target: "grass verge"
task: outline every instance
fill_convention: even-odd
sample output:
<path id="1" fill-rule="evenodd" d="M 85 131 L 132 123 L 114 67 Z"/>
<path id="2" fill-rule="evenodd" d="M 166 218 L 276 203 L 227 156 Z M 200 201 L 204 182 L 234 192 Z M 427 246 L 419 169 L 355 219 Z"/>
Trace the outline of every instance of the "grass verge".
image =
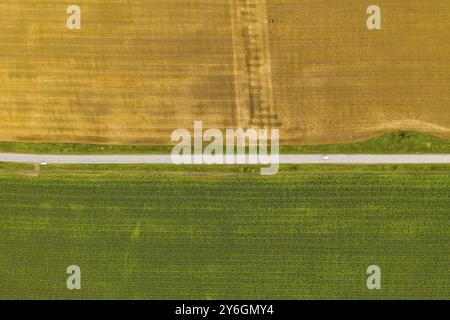
<path id="1" fill-rule="evenodd" d="M 280 152 L 286 154 L 339 153 L 391 153 L 395 154 L 406 153 L 450 153 L 450 141 L 424 134 L 415 132 L 397 132 L 380 136 L 366 141 L 349 144 L 325 145 L 285 146 L 280 146 Z M 0 142 L 0 153 L 23 153 L 46 154 L 170 154 L 173 146 L 124 145 L 107 145 L 85 144 L 50 143 Z"/>
<path id="2" fill-rule="evenodd" d="M 148 165 L 137 164 L 121 165 L 108 165 L 102 164 L 78 165 L 72 164 L 68 165 L 56 164 L 52 164 L 38 167 L 28 164 L 0 163 L 0 172 L 6 172 L 27 173 L 31 172 L 43 174 L 59 172 L 62 173 L 93 173 L 144 174 L 154 173 L 167 174 L 195 174 L 202 175 L 215 174 L 219 175 L 224 174 L 236 174 L 259 175 L 261 167 L 256 165 Z M 304 165 L 295 165 L 281 164 L 279 170 L 280 173 L 296 174 L 307 173 L 414 173 L 450 173 L 450 164 L 394 164 L 372 165 L 342 165 L 326 164 L 314 165 L 310 164 Z"/>

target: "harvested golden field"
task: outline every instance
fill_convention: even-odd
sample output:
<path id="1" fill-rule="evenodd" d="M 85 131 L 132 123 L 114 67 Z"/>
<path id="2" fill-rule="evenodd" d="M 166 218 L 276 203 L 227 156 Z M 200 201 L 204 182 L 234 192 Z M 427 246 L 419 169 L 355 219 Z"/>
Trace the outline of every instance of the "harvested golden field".
<path id="1" fill-rule="evenodd" d="M 269 24 L 274 103 L 276 111 L 283 123 L 281 135 L 286 143 L 326 143 L 347 142 L 364 139 L 382 132 L 402 129 L 422 131 L 450 138 L 450 24 L 449 16 L 450 2 L 437 0 L 379 0 L 375 1 L 355 0 L 268 0 L 268 12 L 273 23 Z M 369 30 L 366 25 L 368 6 L 374 3 L 380 6 L 382 14 L 382 30 Z"/>
<path id="2" fill-rule="evenodd" d="M 206 125 L 216 127 L 233 126 L 235 111 L 233 54 L 229 1 L 191 0 L 166 0 L 162 1 L 134 0 L 61 1 L 57 0 L 1 0 L 0 5 L 1 19 L 0 38 L 0 140 L 52 141 L 118 143 L 167 143 L 174 128 L 192 128 L 193 119 L 203 119 Z M 67 7 L 75 2 L 81 9 L 81 30 L 70 30 L 66 27 Z"/>
<path id="3" fill-rule="evenodd" d="M 171 132 L 177 128 L 192 128 L 194 120 L 202 120 L 205 127 L 268 126 L 281 124 L 281 139 L 284 144 L 349 142 L 392 130 L 416 130 L 450 138 L 450 44 L 448 40 L 450 3 L 443 1 L 376 1 L 382 11 L 382 30 L 368 30 L 366 26 L 368 1 L 358 0 L 166 0 L 74 0 L 2 0 L 0 4 L 0 128 L 0 141 L 46 141 L 126 144 L 169 144 Z M 81 30 L 70 30 L 66 27 L 67 7 L 75 3 L 82 9 Z"/>

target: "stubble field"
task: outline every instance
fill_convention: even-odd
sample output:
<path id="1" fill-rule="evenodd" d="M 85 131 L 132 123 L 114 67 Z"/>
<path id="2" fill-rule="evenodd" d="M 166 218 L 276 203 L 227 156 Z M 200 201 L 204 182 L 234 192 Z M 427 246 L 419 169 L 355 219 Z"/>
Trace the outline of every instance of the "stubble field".
<path id="1" fill-rule="evenodd" d="M 50 141 L 96 143 L 140 143 L 167 144 L 174 128 L 191 128 L 195 119 L 203 120 L 205 125 L 219 128 L 232 126 L 235 113 L 233 63 L 229 2 L 225 1 L 183 0 L 148 1 L 136 0 L 76 1 L 82 11 L 82 29 L 70 31 L 66 27 L 66 9 L 73 1 L 4 0 L 0 4 L 2 17 L 0 34 L 0 140 L 27 141 Z"/>
<path id="2" fill-rule="evenodd" d="M 436 0 L 426 1 L 399 0 L 395 1 L 381 0 L 376 2 L 382 13 L 382 30 L 369 31 L 366 26 L 367 8 L 370 3 L 363 0 L 311 0 L 307 1 L 285 0 L 268 0 L 268 11 L 273 23 L 269 24 L 275 108 L 282 122 L 282 135 L 285 143 L 296 144 L 351 142 L 363 140 L 388 131 L 401 129 L 427 132 L 450 139 L 450 79 L 448 75 L 450 68 L 450 44 L 447 40 L 450 21 L 445 17 L 450 8 L 450 3 Z"/>
<path id="3" fill-rule="evenodd" d="M 382 31 L 369 31 L 366 27 L 366 1 L 330 1 L 258 0 L 263 4 L 255 16 L 262 33 L 267 35 L 268 43 L 255 42 L 253 49 L 239 47 L 240 36 L 247 34 L 243 20 L 238 24 L 231 13 L 239 10 L 239 0 L 170 0 L 162 1 L 126 0 L 76 1 L 82 10 L 82 30 L 69 31 L 66 27 L 66 9 L 73 1 L 4 0 L 0 4 L 2 16 L 0 37 L 0 141 L 44 141 L 119 144 L 170 144 L 170 133 L 177 128 L 191 128 L 194 120 L 203 120 L 205 127 L 224 128 L 249 124 L 248 116 L 255 103 L 274 97 L 268 112 L 262 105 L 262 118 L 276 116 L 276 123 L 281 125 L 281 139 L 283 144 L 311 144 L 349 142 L 360 140 L 388 131 L 399 130 L 422 131 L 450 139 L 449 89 L 450 45 L 447 40 L 450 23 L 446 15 L 450 5 L 444 1 L 377 1 L 382 10 Z M 250 106 L 246 96 L 251 75 L 252 81 L 264 85 Z M 254 66 L 266 62 L 271 68 L 271 74 L 264 64 L 258 72 L 241 69 L 246 62 Z M 255 60 L 261 51 L 262 61 Z"/>

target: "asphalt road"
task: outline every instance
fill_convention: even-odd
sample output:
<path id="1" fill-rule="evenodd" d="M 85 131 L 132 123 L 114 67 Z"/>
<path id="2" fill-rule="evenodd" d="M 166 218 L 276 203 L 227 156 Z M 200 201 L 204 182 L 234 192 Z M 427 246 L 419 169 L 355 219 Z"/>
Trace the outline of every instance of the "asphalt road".
<path id="1" fill-rule="evenodd" d="M 383 164 L 450 164 L 450 154 L 390 154 L 382 155 L 360 154 L 334 154 L 332 155 L 280 155 L 279 164 Z M 23 154 L 0 154 L 0 162 L 27 163 L 70 164 L 172 164 L 170 155 L 45 155 Z"/>

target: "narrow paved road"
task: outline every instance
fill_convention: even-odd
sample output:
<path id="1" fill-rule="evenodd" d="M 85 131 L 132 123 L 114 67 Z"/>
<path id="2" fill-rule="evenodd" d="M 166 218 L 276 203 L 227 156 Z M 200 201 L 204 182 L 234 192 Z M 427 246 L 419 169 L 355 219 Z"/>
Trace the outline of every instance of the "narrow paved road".
<path id="1" fill-rule="evenodd" d="M 394 155 L 390 154 L 386 155 L 354 154 L 335 154 L 331 155 L 280 155 L 280 164 L 323 164 L 327 163 L 332 164 L 450 164 L 450 154 L 404 154 Z M 68 164 L 172 164 L 170 155 L 45 155 L 23 154 L 0 154 L 0 162 L 29 163 Z"/>

